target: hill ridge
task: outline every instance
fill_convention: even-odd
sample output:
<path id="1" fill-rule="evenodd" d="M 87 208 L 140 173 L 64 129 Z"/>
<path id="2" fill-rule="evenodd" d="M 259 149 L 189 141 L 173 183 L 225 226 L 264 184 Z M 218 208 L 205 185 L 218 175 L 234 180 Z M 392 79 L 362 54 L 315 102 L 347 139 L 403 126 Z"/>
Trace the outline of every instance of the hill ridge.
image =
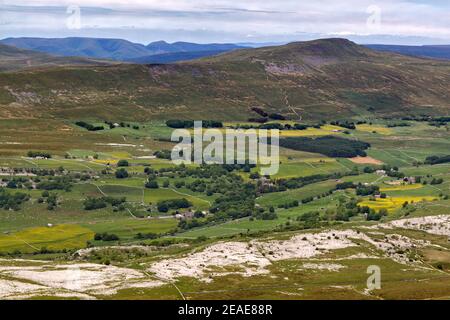
<path id="1" fill-rule="evenodd" d="M 334 39 L 292 43 L 284 46 L 237 50 L 213 57 L 167 65 L 137 65 L 125 64 L 87 68 L 60 68 L 10 75 L 0 74 L 0 102 L 5 110 L 10 112 L 17 100 L 10 92 L 23 92 L 38 96 L 37 102 L 27 105 L 32 112 L 70 119 L 86 114 L 101 119 L 178 119 L 245 120 L 260 117 L 251 110 L 256 106 L 268 113 L 276 113 L 293 120 L 299 119 L 299 115 L 307 121 L 346 119 L 353 117 L 402 117 L 410 115 L 448 115 L 450 110 L 450 63 L 375 51 L 346 40 Z M 45 88 L 40 84 L 45 78 Z"/>

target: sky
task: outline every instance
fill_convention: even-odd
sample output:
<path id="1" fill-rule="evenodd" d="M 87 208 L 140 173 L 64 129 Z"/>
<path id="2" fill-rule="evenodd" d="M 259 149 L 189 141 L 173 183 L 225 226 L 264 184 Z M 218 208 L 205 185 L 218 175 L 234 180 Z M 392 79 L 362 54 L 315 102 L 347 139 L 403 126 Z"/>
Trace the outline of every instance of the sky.
<path id="1" fill-rule="evenodd" d="M 415 44 L 450 44 L 450 1 L 446 0 L 258 0 L 84 0 L 57 1 L 45 0 L 28 1 L 14 0 L 0 0 L 0 38 L 15 37 L 67 37 L 72 36 L 110 38 L 120 38 L 144 44 L 154 41 L 163 40 L 170 42 L 179 41 L 188 41 L 202 43 L 277 43 L 334 37 L 345 37 L 360 43 Z"/>

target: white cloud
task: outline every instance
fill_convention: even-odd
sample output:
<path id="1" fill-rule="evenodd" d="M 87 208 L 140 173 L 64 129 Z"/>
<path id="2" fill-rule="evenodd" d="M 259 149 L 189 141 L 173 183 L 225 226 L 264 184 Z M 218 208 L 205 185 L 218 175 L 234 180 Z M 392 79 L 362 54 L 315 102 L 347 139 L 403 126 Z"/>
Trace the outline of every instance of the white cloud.
<path id="1" fill-rule="evenodd" d="M 247 41 L 249 34 L 252 39 L 265 39 L 276 42 L 279 37 L 294 37 L 299 34 L 313 34 L 360 35 L 381 34 L 397 36 L 417 36 L 450 39 L 450 7 L 443 2 L 433 5 L 434 1 L 378 0 L 348 0 L 344 1 L 330 0 L 309 1 L 305 0 L 248 0 L 239 2 L 232 0 L 137 0 L 130 1 L 120 0 L 58 0 L 16 1 L 4 0 L 3 3 L 7 6 L 3 13 L 4 33 L 11 35 L 27 35 L 41 32 L 43 36 L 68 35 L 73 33 L 64 29 L 66 16 L 64 7 L 75 4 L 82 7 L 82 25 L 85 34 L 88 30 L 95 30 L 95 34 L 116 34 L 119 38 L 125 35 L 120 29 L 135 29 L 133 40 L 146 41 L 161 39 L 161 35 L 180 35 L 180 39 L 190 34 L 193 39 L 209 41 L 221 34 L 224 38 L 214 40 L 219 42 L 223 40 L 238 41 Z M 374 5 L 380 7 L 381 17 L 378 28 L 372 28 L 366 23 L 370 16 L 366 9 Z M 127 31 L 127 38 L 132 34 Z"/>

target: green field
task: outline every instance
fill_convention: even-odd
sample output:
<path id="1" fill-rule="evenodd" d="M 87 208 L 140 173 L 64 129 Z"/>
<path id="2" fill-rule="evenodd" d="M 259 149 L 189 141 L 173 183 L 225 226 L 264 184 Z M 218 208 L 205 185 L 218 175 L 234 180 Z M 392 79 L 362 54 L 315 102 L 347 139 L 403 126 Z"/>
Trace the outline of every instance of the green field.
<path id="1" fill-rule="evenodd" d="M 388 128 L 384 119 L 360 126 L 346 138 L 362 140 L 371 143 L 368 155 L 386 165 L 394 166 L 407 177 L 422 177 L 421 183 L 409 184 L 398 179 L 364 171 L 367 166 L 380 169 L 382 165 L 360 164 L 344 158 L 329 158 L 322 155 L 285 149 L 280 149 L 280 172 L 269 180 L 272 184 L 289 179 L 317 175 L 342 174 L 341 178 L 330 179 L 276 192 L 256 193 L 254 210 L 274 208 L 275 218 L 267 219 L 246 216 L 235 219 L 214 220 L 215 214 L 207 211 L 225 194 L 206 192 L 220 177 L 179 176 L 169 160 L 149 158 L 156 150 L 170 149 L 172 145 L 161 141 L 170 135 L 171 130 L 159 121 L 129 123 L 139 126 L 139 130 L 126 127 L 92 133 L 64 121 L 31 121 L 27 134 L 39 132 L 49 140 L 45 146 L 36 140 L 22 144 L 9 143 L 24 141 L 24 133 L 14 129 L 22 122 L 16 120 L 2 120 L 0 130 L 4 135 L 0 144 L 0 167 L 17 171 L 0 176 L 5 186 L 9 180 L 22 177 L 18 173 L 23 168 L 37 170 L 39 176 L 31 176 L 32 186 L 19 189 L 4 188 L 10 193 L 25 192 L 31 199 L 23 203 L 17 211 L 0 209 L 0 255 L 10 255 L 16 259 L 45 259 L 53 263 L 69 260 L 73 251 L 90 246 L 94 252 L 81 259 L 85 261 L 141 270 L 162 259 L 181 258 L 193 251 L 199 252 L 210 245 L 231 241 L 251 243 L 257 239 L 277 240 L 308 232 L 319 232 L 332 228 L 336 230 L 353 229 L 363 231 L 365 227 L 395 219 L 442 215 L 448 213 L 450 190 L 450 164 L 430 165 L 421 164 L 429 155 L 444 155 L 450 144 L 446 130 L 411 121 L 411 126 Z M 375 261 L 362 257 L 347 260 L 348 255 L 373 255 L 375 251 L 367 244 L 330 252 L 320 257 L 321 263 L 339 264 L 344 272 L 322 270 L 317 272 L 302 268 L 304 264 L 315 263 L 307 259 L 290 259 L 272 262 L 266 274 L 244 277 L 234 274 L 239 266 L 217 267 L 218 272 L 225 272 L 224 276 L 214 276 L 211 283 L 188 277 L 177 278 L 176 283 L 180 291 L 189 299 L 274 299 L 322 299 L 330 297 L 341 299 L 413 299 L 450 297 L 445 277 L 438 267 L 445 269 L 450 263 L 446 238 L 403 229 L 391 231 L 414 239 L 430 241 L 442 247 L 441 251 L 426 247 L 417 253 L 430 269 L 412 269 L 411 273 L 402 272 L 405 267 L 386 256 L 377 258 L 376 263 L 383 268 L 384 288 L 375 294 L 364 295 L 366 268 Z M 98 298 L 113 299 L 179 299 L 179 291 L 170 284 L 153 288 L 122 288 L 113 295 L 93 294 Z M 192 204 L 191 211 L 203 211 L 208 213 L 207 217 L 198 219 L 203 225 L 186 228 L 171 214 L 187 212 L 188 208 L 159 212 L 157 205 L 160 201 L 187 199 Z M 77 177 L 68 190 L 51 190 L 49 194 L 56 195 L 58 205 L 49 211 L 43 191 L 32 188 L 42 180 L 52 180 L 60 174 L 46 175 L 48 170 L 62 171 L 64 176 L 86 176 L 86 180 Z M 350 201 L 356 201 L 359 207 L 367 206 L 377 212 L 385 208 L 389 212 L 380 222 L 366 221 L 363 215 L 358 214 L 345 221 L 334 221 L 333 212 L 342 209 Z M 342 182 L 379 187 L 386 199 L 375 199 L 371 196 L 357 196 L 355 189 L 334 190 Z M 95 210 L 85 210 L 85 199 L 90 198 L 127 198 L 120 206 L 109 205 Z M 258 180 L 251 179 L 251 174 L 260 171 L 258 166 L 247 172 L 241 168 L 231 173 L 243 179 L 241 183 L 256 184 Z M 160 188 L 151 189 L 144 187 L 149 177 L 144 171 L 146 167 L 153 169 Z M 118 161 L 127 159 L 128 178 L 120 179 L 115 176 Z M 312 213 L 319 213 L 323 219 L 322 223 L 307 227 L 302 219 Z M 52 159 L 33 159 L 26 156 L 28 150 L 46 151 L 53 155 Z M 114 234 L 118 239 L 112 241 L 94 240 L 94 234 Z M 207 189 L 192 191 L 189 184 L 204 183 Z M 316 132 L 319 136 L 335 127 L 328 126 L 321 131 L 309 130 L 306 135 Z M 50 135 L 56 129 L 61 131 L 60 137 Z M 442 183 L 432 184 L 433 179 L 442 179 Z M 415 282 L 404 285 L 412 277 Z M 358 174 L 350 174 L 357 167 Z M 150 273 L 148 281 L 155 281 Z M 238 186 L 232 185 L 225 193 Z M 295 201 L 299 206 L 289 207 Z M 332 132 L 340 137 L 344 133 Z M 0 282 L 4 276 L 0 270 Z M 25 266 L 35 264 L 23 262 Z"/>
<path id="2" fill-rule="evenodd" d="M 75 225 L 56 225 L 58 226 L 23 229 L 22 231 L 0 235 L 0 252 L 13 252 L 18 250 L 23 253 L 40 251 L 43 247 L 50 250 L 74 249 L 85 248 L 87 241 L 91 240 L 93 236 L 93 232 L 92 230 Z"/>

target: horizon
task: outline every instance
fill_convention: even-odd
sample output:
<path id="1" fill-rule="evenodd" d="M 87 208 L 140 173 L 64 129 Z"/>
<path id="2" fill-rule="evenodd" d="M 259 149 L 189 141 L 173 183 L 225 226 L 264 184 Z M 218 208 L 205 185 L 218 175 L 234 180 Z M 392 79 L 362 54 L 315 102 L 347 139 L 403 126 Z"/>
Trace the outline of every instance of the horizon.
<path id="1" fill-rule="evenodd" d="M 366 45 L 406 46 L 404 47 L 411 46 L 423 47 L 428 46 L 443 46 L 450 45 L 450 39 L 448 44 L 418 44 L 414 45 L 408 44 L 402 44 L 394 45 L 396 44 L 376 43 L 360 43 L 350 39 L 346 37 L 338 37 L 318 38 L 307 40 L 294 40 L 286 42 L 236 42 L 192 42 L 181 40 L 173 41 L 169 41 L 162 39 L 145 43 L 131 41 L 127 39 L 122 38 L 106 37 L 94 37 L 82 36 L 78 37 L 74 36 L 64 37 L 10 37 L 0 38 L 0 41 L 11 39 L 41 39 L 52 40 L 75 39 L 83 39 L 106 40 L 126 41 L 135 44 L 147 46 L 152 44 L 159 43 L 173 44 L 180 43 L 207 44 L 220 44 L 222 45 L 227 44 L 234 45 L 251 48 L 254 47 L 254 48 L 266 46 L 279 46 L 286 45 L 291 43 L 300 42 L 308 42 L 320 40 L 342 39 L 351 41 L 359 45 L 368 46 Z"/>
<path id="2" fill-rule="evenodd" d="M 414 0 L 349 1 L 347 6 L 337 5 L 331 0 L 323 0 L 314 4 L 288 0 L 282 1 L 264 1 L 254 0 L 236 4 L 229 0 L 195 1 L 178 0 L 164 1 L 79 0 L 74 2 L 65 0 L 55 1 L 46 0 L 28 1 L 18 1 L 0 0 L 0 38 L 21 37 L 57 38 L 78 37 L 89 38 L 122 39 L 136 43 L 146 44 L 164 39 L 168 43 L 178 42 L 209 43 L 252 43 L 256 44 L 271 43 L 281 44 L 296 41 L 304 41 L 317 39 L 342 37 L 360 44 L 419 45 L 429 45 L 450 44 L 450 23 L 447 18 L 450 11 L 450 4 L 445 1 L 437 0 L 430 1 Z"/>

